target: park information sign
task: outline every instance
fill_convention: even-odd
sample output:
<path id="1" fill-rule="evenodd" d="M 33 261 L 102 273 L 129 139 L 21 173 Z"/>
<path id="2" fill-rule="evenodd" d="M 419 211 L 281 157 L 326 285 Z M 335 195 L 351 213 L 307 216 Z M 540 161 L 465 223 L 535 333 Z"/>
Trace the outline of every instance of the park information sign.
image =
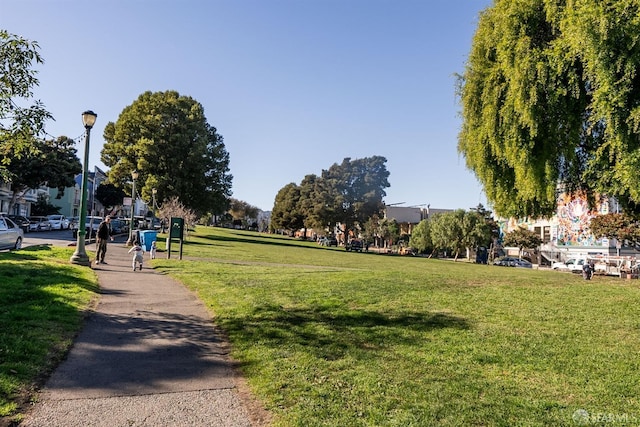
<path id="1" fill-rule="evenodd" d="M 182 259 L 183 246 L 184 226 L 184 219 L 179 217 L 171 217 L 170 220 L 169 235 L 167 238 L 167 258 L 170 259 L 171 253 L 171 245 L 172 239 L 179 239 L 180 244 L 179 251 L 179 259 Z"/>

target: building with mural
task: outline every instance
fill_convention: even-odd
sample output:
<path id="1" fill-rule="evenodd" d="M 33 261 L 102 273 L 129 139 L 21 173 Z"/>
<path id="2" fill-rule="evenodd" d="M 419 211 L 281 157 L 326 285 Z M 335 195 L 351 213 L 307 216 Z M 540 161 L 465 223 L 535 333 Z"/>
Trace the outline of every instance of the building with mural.
<path id="1" fill-rule="evenodd" d="M 622 247 L 616 241 L 603 238 L 595 238 L 589 227 L 592 217 L 620 211 L 619 205 L 615 199 L 604 196 L 598 197 L 594 209 L 590 208 L 586 196 L 578 195 L 561 194 L 558 199 L 556 212 L 554 216 L 548 219 L 499 219 L 501 236 L 520 227 L 524 227 L 539 234 L 543 242 L 540 252 L 541 257 L 549 261 L 564 260 L 572 256 L 585 255 L 617 255 Z"/>

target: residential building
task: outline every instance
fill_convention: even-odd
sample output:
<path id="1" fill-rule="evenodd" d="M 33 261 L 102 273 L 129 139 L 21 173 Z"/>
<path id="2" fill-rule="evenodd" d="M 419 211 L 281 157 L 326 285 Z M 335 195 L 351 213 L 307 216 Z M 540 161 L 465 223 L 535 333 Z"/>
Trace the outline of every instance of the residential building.
<path id="1" fill-rule="evenodd" d="M 27 217 L 31 215 L 31 204 L 37 202 L 39 194 L 46 194 L 46 189 L 28 190 L 22 195 L 19 194 L 10 212 L 10 206 L 13 195 L 10 183 L 0 183 L 0 213 L 5 213 L 17 215 L 21 215 Z"/>
<path id="2" fill-rule="evenodd" d="M 624 247 L 614 239 L 596 238 L 591 231 L 589 227 L 592 218 L 596 216 L 620 211 L 620 207 L 614 198 L 603 196 L 599 197 L 594 208 L 590 210 L 586 195 L 571 195 L 563 193 L 559 195 L 555 215 L 547 219 L 532 219 L 528 218 L 518 219 L 513 218 L 505 219 L 498 219 L 502 236 L 503 235 L 520 227 L 524 227 L 539 234 L 543 242 L 540 252 L 542 262 L 563 261 L 574 256 L 599 255 L 618 255 L 622 254 L 635 256 L 635 251 Z"/>
<path id="3" fill-rule="evenodd" d="M 59 193 L 58 189 L 50 188 L 48 190 L 49 203 L 60 208 L 59 213 L 69 218 L 71 217 L 78 216 L 78 208 L 74 209 L 75 203 L 77 198 L 79 206 L 79 200 L 80 188 L 77 186 L 65 188 L 63 194 Z"/>
<path id="4" fill-rule="evenodd" d="M 81 198 L 82 174 L 79 174 L 74 178 L 75 182 L 75 186 L 65 189 L 65 194 L 62 199 L 56 199 L 57 193 L 57 189 L 52 189 L 50 199 L 50 203 L 60 207 L 61 209 L 60 213 L 69 217 L 79 216 Z M 95 198 L 96 190 L 107 178 L 106 173 L 96 166 L 93 172 L 88 172 L 87 179 L 87 215 L 96 216 L 101 216 L 105 215 L 105 210 L 103 205 Z"/>
<path id="5" fill-rule="evenodd" d="M 386 205 L 384 212 L 384 218 L 390 220 L 394 220 L 400 225 L 401 234 L 411 235 L 414 226 L 415 226 L 423 220 L 431 217 L 436 214 L 450 212 L 454 209 L 443 209 L 431 208 L 430 205 L 426 205 L 426 207 L 416 206 L 407 207 Z"/>

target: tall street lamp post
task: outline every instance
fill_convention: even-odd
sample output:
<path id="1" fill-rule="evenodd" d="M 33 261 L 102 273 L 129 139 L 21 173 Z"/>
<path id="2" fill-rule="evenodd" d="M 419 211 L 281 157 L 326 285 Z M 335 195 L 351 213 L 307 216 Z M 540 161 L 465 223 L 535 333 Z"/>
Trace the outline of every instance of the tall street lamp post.
<path id="1" fill-rule="evenodd" d="M 91 264 L 85 248 L 87 197 L 87 191 L 89 152 L 90 132 L 97 118 L 97 114 L 89 110 L 82 113 L 82 119 L 86 131 L 85 138 L 85 143 L 84 158 L 81 191 L 81 202 L 79 216 L 79 226 L 77 234 L 77 240 L 75 252 L 70 259 L 70 263 L 86 266 L 90 266 Z"/>
<path id="2" fill-rule="evenodd" d="M 155 220 L 156 214 L 156 200 L 157 190 L 158 189 L 154 188 L 152 190 L 152 201 L 153 205 L 152 206 L 153 217 Z"/>
<path id="3" fill-rule="evenodd" d="M 132 184 L 132 194 L 131 217 L 131 222 L 130 229 L 129 238 L 126 243 L 127 246 L 132 246 L 134 242 L 134 216 L 135 210 L 136 192 L 135 188 L 136 184 L 136 180 L 138 177 L 138 173 L 135 169 L 131 174 L 133 183 Z"/>

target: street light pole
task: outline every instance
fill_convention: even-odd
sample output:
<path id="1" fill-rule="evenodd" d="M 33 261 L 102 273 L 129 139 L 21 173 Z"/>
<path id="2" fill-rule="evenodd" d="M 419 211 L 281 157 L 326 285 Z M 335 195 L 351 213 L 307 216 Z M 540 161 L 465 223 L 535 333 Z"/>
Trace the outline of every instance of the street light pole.
<path id="1" fill-rule="evenodd" d="M 158 189 L 154 188 L 152 190 L 152 200 L 153 205 L 152 207 L 153 217 L 155 220 L 156 216 L 156 200 L 157 190 Z"/>
<path id="2" fill-rule="evenodd" d="M 135 208 L 136 192 L 135 188 L 136 184 L 136 180 L 138 177 L 138 173 L 135 169 L 131 174 L 133 183 L 132 184 L 132 194 L 131 217 L 131 222 L 130 229 L 129 238 L 126 243 L 127 246 L 133 246 L 134 240 L 134 218 Z"/>
<path id="3" fill-rule="evenodd" d="M 85 248 L 87 197 L 87 191 L 89 152 L 90 132 L 97 118 L 97 114 L 89 110 L 82 113 L 82 120 L 86 130 L 85 139 L 84 161 L 83 166 L 81 193 L 81 202 L 79 216 L 79 226 L 77 236 L 76 250 L 70 259 L 70 263 L 86 266 L 90 266 L 91 264 Z"/>

